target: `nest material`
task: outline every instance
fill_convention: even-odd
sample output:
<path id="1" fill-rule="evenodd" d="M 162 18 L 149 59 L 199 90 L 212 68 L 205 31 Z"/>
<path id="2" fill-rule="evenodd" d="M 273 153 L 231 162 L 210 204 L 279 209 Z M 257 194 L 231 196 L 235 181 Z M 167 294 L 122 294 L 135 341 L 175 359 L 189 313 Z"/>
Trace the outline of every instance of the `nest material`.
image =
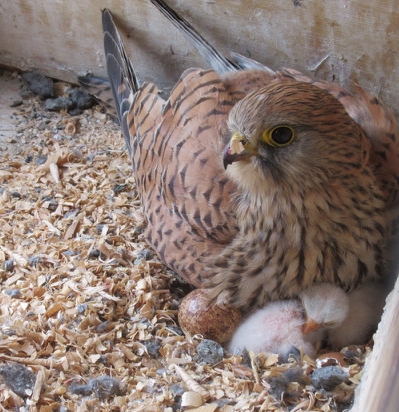
<path id="1" fill-rule="evenodd" d="M 304 357 L 279 366 L 275 354 L 235 356 L 226 353 L 222 361 L 213 365 L 202 362 L 197 355 L 197 346 L 203 339 L 199 336 L 184 338 L 177 323 L 177 309 L 186 289 L 150 250 L 142 235 L 143 221 L 132 175 L 130 162 L 119 127 L 97 106 L 77 116 L 46 111 L 38 98 L 30 97 L 15 108 L 14 117 L 18 124 L 16 136 L 1 142 L 0 195 L 1 334 L 0 347 L 0 373 L 3 378 L 0 388 L 0 404 L 5 411 L 25 407 L 32 411 L 178 411 L 182 410 L 201 411 L 338 411 L 349 407 L 360 378 L 365 357 L 371 350 L 369 346 L 347 348 L 340 353 L 326 355 L 323 362 Z M 312 383 L 312 374 L 322 364 L 339 364 L 348 376 L 331 391 Z M 16 387 L 21 365 L 27 369 L 23 388 Z M 9 366 L 18 365 L 16 374 Z"/>

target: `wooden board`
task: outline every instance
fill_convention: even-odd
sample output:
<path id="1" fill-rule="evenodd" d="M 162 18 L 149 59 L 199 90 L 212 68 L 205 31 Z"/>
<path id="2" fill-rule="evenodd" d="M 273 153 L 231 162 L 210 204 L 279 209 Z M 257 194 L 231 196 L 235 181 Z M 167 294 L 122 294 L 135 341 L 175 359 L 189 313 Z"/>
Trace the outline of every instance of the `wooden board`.
<path id="1" fill-rule="evenodd" d="M 359 0 L 337 0 L 331 1 L 309 0 L 262 0 L 244 1 L 230 0 L 206 1 L 188 0 L 184 1 L 170 0 L 170 4 L 191 21 L 206 38 L 224 52 L 234 51 L 251 57 L 276 68 L 283 66 L 293 67 L 312 75 L 345 84 L 355 81 L 368 91 L 379 95 L 399 112 L 399 4 L 398 0 L 373 0 L 366 2 Z M 205 63 L 148 0 L 106 0 L 92 1 L 15 0 L 0 2 L 0 64 L 25 70 L 37 68 L 50 76 L 69 81 L 76 81 L 76 76 L 91 72 L 105 76 L 102 40 L 100 10 L 105 7 L 109 8 L 118 16 L 118 22 L 128 37 L 128 48 L 140 79 L 154 81 L 163 88 L 170 88 L 183 70 L 193 66 L 207 67 Z"/>
<path id="2" fill-rule="evenodd" d="M 355 398 L 355 402 L 351 412 L 381 411 L 388 412 L 393 412 L 399 410 L 399 318 L 399 279 L 394 289 L 387 299 L 387 303 L 385 311 L 374 339 L 375 344 L 372 355 L 367 360 L 361 383 L 357 390 Z"/>

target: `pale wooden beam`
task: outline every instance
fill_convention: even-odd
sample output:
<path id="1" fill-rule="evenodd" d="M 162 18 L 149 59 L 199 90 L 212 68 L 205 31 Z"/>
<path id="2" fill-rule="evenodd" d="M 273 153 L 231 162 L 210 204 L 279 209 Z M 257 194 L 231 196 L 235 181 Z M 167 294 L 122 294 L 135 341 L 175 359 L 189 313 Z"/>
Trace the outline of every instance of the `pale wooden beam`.
<path id="1" fill-rule="evenodd" d="M 366 362 L 361 383 L 356 392 L 354 405 L 350 412 L 395 412 L 399 410 L 399 278 L 394 289 L 388 297 L 386 307 L 377 331 L 374 338 L 374 347 L 372 352 Z"/>
<path id="2" fill-rule="evenodd" d="M 255 59 L 276 69 L 284 66 L 294 68 L 311 75 L 348 86 L 353 80 L 370 93 L 378 94 L 399 113 L 399 94 L 397 90 L 399 82 L 399 0 L 337 0 L 331 1 L 309 0 L 252 0 L 248 1 L 168 0 L 171 6 L 184 16 L 213 44 L 225 54 L 234 51 Z M 177 31 L 148 0 L 72 0 L 68 1 L 38 0 L 0 1 L 0 64 L 11 66 L 26 70 L 34 68 L 41 70 L 46 75 L 68 81 L 76 81 L 76 76 L 90 71 L 98 75 L 106 75 L 104 64 L 100 10 L 106 7 L 112 10 L 127 44 L 127 48 L 140 79 L 155 82 L 162 88 L 169 89 L 187 67 L 207 67 L 205 62 Z"/>

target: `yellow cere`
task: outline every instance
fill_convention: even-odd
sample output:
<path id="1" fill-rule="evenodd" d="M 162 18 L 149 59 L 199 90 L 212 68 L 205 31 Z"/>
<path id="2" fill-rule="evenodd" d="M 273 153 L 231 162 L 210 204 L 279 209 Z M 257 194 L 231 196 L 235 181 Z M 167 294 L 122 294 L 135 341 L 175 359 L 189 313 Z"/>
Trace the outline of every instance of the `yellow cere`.
<path id="1" fill-rule="evenodd" d="M 233 154 L 237 154 L 242 153 L 245 149 L 244 144 L 242 143 L 244 139 L 239 133 L 233 133 L 230 143 L 230 147 L 231 151 Z"/>

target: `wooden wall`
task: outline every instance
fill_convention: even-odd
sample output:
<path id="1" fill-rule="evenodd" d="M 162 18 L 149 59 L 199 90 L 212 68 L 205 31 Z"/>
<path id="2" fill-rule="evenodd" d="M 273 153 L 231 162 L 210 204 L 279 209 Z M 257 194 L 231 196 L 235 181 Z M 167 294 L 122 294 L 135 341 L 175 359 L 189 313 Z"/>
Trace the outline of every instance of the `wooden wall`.
<path id="1" fill-rule="evenodd" d="M 312 75 L 346 84 L 352 80 L 358 83 L 368 91 L 378 94 L 399 112 L 399 0 L 328 0 L 252 0 L 247 1 L 229 0 L 169 0 L 171 5 L 185 16 L 215 45 L 227 54 L 231 50 L 252 57 L 275 68 L 283 66 L 293 67 Z M 148 0 L 82 0 L 78 1 L 46 0 L 0 0 L 0 64 L 27 70 L 37 68 L 53 77 L 69 81 L 76 81 L 76 77 L 89 71 L 101 75 L 105 75 L 102 41 L 100 11 L 104 7 L 110 8 L 118 17 L 118 21 L 129 38 L 126 43 L 140 78 L 154 81 L 163 88 L 171 87 L 184 68 L 196 66 L 206 67 L 205 63 Z"/>
<path id="2" fill-rule="evenodd" d="M 394 412 L 399 410 L 399 279 L 394 289 L 388 297 L 383 317 L 374 338 L 374 346 L 372 355 L 367 358 L 361 383 L 356 392 L 354 405 L 350 412 Z"/>

